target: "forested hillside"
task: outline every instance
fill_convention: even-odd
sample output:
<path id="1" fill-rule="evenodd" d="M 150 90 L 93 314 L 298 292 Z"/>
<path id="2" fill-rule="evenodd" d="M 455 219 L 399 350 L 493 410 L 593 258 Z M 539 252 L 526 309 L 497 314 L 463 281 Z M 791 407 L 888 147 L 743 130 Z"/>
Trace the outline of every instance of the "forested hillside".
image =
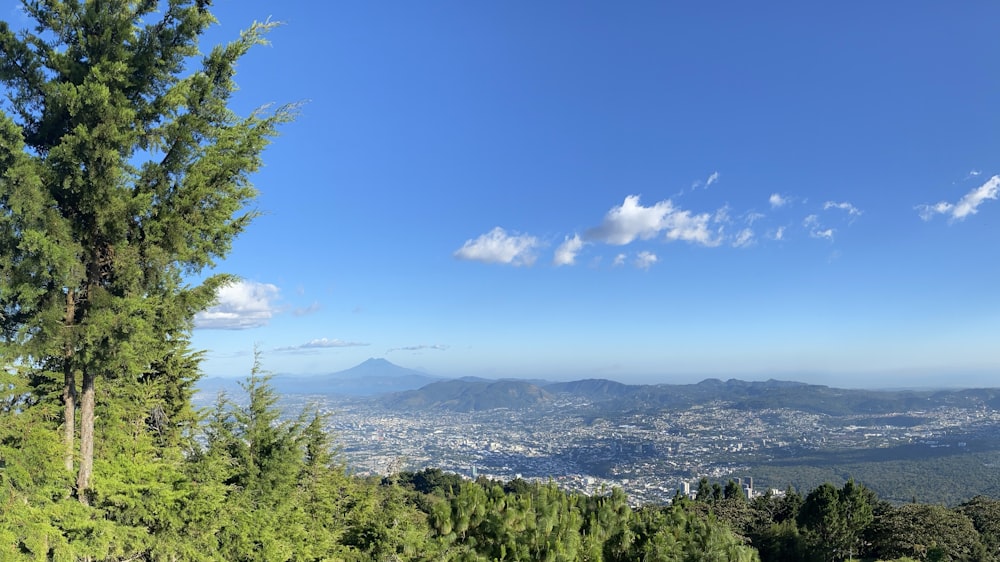
<path id="1" fill-rule="evenodd" d="M 8 397 L 0 424 L 2 503 L 0 514 L 0 559 L 7 560 L 581 560 L 691 560 L 842 560 L 855 555 L 890 560 L 1000 560 L 1000 501 L 977 497 L 954 509 L 918 504 L 893 505 L 879 500 L 872 491 L 851 481 L 840 489 L 826 483 L 803 496 L 792 490 L 748 500 L 735 484 L 701 482 L 695 499 L 677 498 L 672 505 L 633 508 L 618 488 L 592 497 L 560 491 L 554 484 L 469 480 L 433 469 L 381 478 L 353 477 L 339 463 L 322 417 L 307 411 L 296 420 L 282 422 L 268 380 L 256 368 L 245 384 L 249 400 L 241 406 L 221 398 L 214 409 L 175 441 L 165 442 L 151 420 L 101 425 L 98 462 L 89 506 L 69 495 L 73 479 L 60 465 L 56 426 L 43 420 L 44 402 L 19 412 Z"/>

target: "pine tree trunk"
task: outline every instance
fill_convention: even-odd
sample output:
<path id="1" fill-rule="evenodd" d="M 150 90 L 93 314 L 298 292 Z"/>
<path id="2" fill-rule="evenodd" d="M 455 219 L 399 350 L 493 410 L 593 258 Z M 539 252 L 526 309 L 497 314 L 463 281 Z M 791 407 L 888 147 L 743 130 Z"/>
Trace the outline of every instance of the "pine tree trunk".
<path id="1" fill-rule="evenodd" d="M 80 462 L 77 483 L 77 497 L 81 503 L 88 504 L 87 490 L 89 490 L 93 466 L 95 405 L 94 376 L 93 371 L 89 370 L 84 371 L 82 382 L 80 445 Z"/>
<path id="2" fill-rule="evenodd" d="M 63 391 L 64 411 L 64 460 L 66 471 L 72 473 L 74 466 L 75 414 L 77 399 L 75 374 L 72 363 L 73 349 L 71 334 L 67 334 L 67 339 L 64 349 L 64 387 Z M 70 331 L 75 321 L 75 310 L 76 306 L 74 293 L 71 288 L 67 292 L 66 301 L 65 324 L 66 331 Z"/>
<path id="3" fill-rule="evenodd" d="M 64 410 L 64 426 L 63 430 L 64 450 L 64 459 L 65 467 L 68 472 L 72 472 L 74 467 L 74 450 L 76 397 L 75 379 L 71 365 L 67 362 L 64 368 L 65 376 L 65 380 L 63 392 Z"/>

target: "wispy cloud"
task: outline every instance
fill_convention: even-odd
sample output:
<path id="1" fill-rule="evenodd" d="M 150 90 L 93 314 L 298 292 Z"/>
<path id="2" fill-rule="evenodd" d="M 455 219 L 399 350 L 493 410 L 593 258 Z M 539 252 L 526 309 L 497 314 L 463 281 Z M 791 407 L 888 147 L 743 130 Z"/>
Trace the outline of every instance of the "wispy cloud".
<path id="1" fill-rule="evenodd" d="M 577 255 L 586 243 L 576 234 L 571 238 L 567 236 L 562 244 L 556 249 L 553 262 L 556 266 L 573 265 Z"/>
<path id="2" fill-rule="evenodd" d="M 453 254 L 456 258 L 487 263 L 500 263 L 518 266 L 525 265 L 532 265 L 535 260 L 533 250 L 539 246 L 538 239 L 532 236 L 516 234 L 508 234 L 502 227 L 495 227 L 493 230 L 474 239 L 467 240 L 463 246 Z"/>
<path id="3" fill-rule="evenodd" d="M 699 188 L 707 189 L 712 185 L 718 181 L 719 177 L 719 172 L 715 171 L 709 175 L 709 176 L 704 182 L 700 180 L 696 180 L 692 183 L 691 188 L 693 190 Z"/>
<path id="4" fill-rule="evenodd" d="M 280 290 L 276 285 L 249 281 L 238 281 L 218 289 L 216 305 L 195 315 L 195 328 L 203 329 L 243 330 L 265 326 L 277 311 L 274 302 L 280 297 Z"/>
<path id="5" fill-rule="evenodd" d="M 780 226 L 771 234 L 771 238 L 776 241 L 780 241 L 784 239 L 785 226 Z"/>
<path id="6" fill-rule="evenodd" d="M 282 352 L 286 352 L 307 351 L 323 349 L 336 348 L 357 347 L 371 345 L 368 343 L 344 341 L 337 339 L 320 338 L 314 339 L 301 345 L 275 348 L 275 351 Z"/>
<path id="7" fill-rule="evenodd" d="M 386 351 L 386 354 L 398 351 L 411 351 L 434 350 L 443 351 L 449 349 L 448 345 L 435 344 L 433 345 L 419 345 L 391 348 Z"/>
<path id="8" fill-rule="evenodd" d="M 921 219 L 925 221 L 929 221 L 937 214 L 946 214 L 950 212 L 953 207 L 953 204 L 942 201 L 933 205 L 925 204 L 918 205 L 916 208 Z"/>
<path id="9" fill-rule="evenodd" d="M 681 240 L 708 246 L 717 246 L 720 242 L 707 227 L 713 215 L 706 213 L 694 215 L 689 211 L 676 208 L 670 200 L 665 200 L 646 208 L 640 204 L 638 195 L 631 195 L 626 197 L 622 205 L 614 207 L 608 212 L 600 226 L 588 230 L 585 235 L 588 239 L 597 240 L 614 245 L 626 245 L 637 239 L 649 239 L 663 232 L 667 240 Z"/>
<path id="10" fill-rule="evenodd" d="M 319 302 L 315 301 L 309 305 L 305 307 L 298 307 L 292 310 L 292 314 L 295 316 L 305 316 L 319 311 L 322 307 Z"/>
<path id="11" fill-rule="evenodd" d="M 626 253 L 620 253 L 615 256 L 613 263 L 613 266 L 617 267 L 624 264 L 627 257 Z"/>
<path id="12" fill-rule="evenodd" d="M 650 251 L 642 251 L 637 254 L 635 261 L 635 266 L 641 269 L 647 270 L 658 261 L 658 257 Z"/>
<path id="13" fill-rule="evenodd" d="M 852 216 L 860 216 L 863 212 L 848 202 L 840 202 L 828 201 L 824 203 L 823 210 L 836 209 L 843 210 Z"/>
<path id="14" fill-rule="evenodd" d="M 963 220 L 970 215 L 978 213 L 979 206 L 988 200 L 996 200 L 1000 194 L 1000 175 L 994 175 L 983 184 L 967 193 L 957 202 L 953 204 L 948 202 L 942 201 L 935 204 L 926 204 L 918 205 L 916 209 L 923 220 L 928 221 L 938 214 L 948 215 L 951 220 Z"/>
<path id="15" fill-rule="evenodd" d="M 732 246 L 738 248 L 748 247 L 754 245 L 756 241 L 755 239 L 753 230 L 749 228 L 745 228 L 736 235 L 732 243 Z"/>
<path id="16" fill-rule="evenodd" d="M 769 202 L 772 208 L 779 208 L 788 203 L 788 199 L 784 197 L 778 193 L 772 193 L 769 198 Z"/>
<path id="17" fill-rule="evenodd" d="M 803 221 L 803 226 L 809 231 L 809 235 L 814 238 L 832 240 L 834 236 L 834 230 L 830 228 L 824 228 L 821 224 L 817 215 L 813 214 L 806 217 Z"/>

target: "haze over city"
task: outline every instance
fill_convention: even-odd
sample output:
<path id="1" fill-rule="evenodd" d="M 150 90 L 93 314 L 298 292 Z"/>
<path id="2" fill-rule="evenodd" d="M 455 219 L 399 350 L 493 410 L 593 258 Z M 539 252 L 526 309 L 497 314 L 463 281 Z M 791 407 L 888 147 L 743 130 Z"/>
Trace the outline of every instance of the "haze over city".
<path id="1" fill-rule="evenodd" d="M 839 386 L 889 387 L 994 385 L 1000 365 L 1000 247 L 998 236 L 1000 177 L 1000 81 L 994 30 L 1000 7 L 993 3 L 807 5 L 785 1 L 761 6 L 738 3 L 474 3 L 218 2 L 219 25 L 204 44 L 232 39 L 255 19 L 284 22 L 238 68 L 237 112 L 265 104 L 302 103 L 300 114 L 264 154 L 265 168 L 255 176 L 261 214 L 216 269 L 244 279 L 221 294 L 219 306 L 199 316 L 193 345 L 208 350 L 204 367 L 207 376 L 245 376 L 256 344 L 271 371 L 302 374 L 338 372 L 373 356 L 442 376 L 609 378 L 631 383 L 692 382 L 703 378 L 790 379 Z"/>

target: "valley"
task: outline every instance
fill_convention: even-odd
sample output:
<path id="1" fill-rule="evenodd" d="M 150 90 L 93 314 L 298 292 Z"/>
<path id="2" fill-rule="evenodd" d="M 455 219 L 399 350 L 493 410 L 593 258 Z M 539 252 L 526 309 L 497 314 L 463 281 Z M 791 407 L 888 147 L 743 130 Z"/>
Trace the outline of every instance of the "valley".
<path id="1" fill-rule="evenodd" d="M 1000 411 L 997 390 L 895 391 L 850 390 L 780 381 L 753 382 L 708 380 L 694 385 L 630 385 L 596 380 L 555 383 L 540 381 L 434 380 L 418 388 L 351 396 L 340 392 L 324 392 L 318 378 L 298 393 L 293 378 L 278 378 L 282 409 L 290 419 L 309 406 L 323 412 L 348 470 L 359 475 L 379 475 L 435 467 L 471 478 L 554 480 L 564 489 L 592 493 L 614 486 L 622 487 L 635 504 L 668 502 L 686 484 L 693 490 L 702 476 L 723 484 L 730 478 L 753 482 L 755 493 L 784 488 L 809 489 L 828 481 L 839 485 L 852 477 L 893 502 L 957 503 L 978 494 L 1000 495 Z M 366 384 L 383 389 L 412 383 L 387 362 L 379 365 L 397 385 L 392 387 L 367 365 Z M 334 388 L 345 389 L 350 376 L 340 375 Z"/>

